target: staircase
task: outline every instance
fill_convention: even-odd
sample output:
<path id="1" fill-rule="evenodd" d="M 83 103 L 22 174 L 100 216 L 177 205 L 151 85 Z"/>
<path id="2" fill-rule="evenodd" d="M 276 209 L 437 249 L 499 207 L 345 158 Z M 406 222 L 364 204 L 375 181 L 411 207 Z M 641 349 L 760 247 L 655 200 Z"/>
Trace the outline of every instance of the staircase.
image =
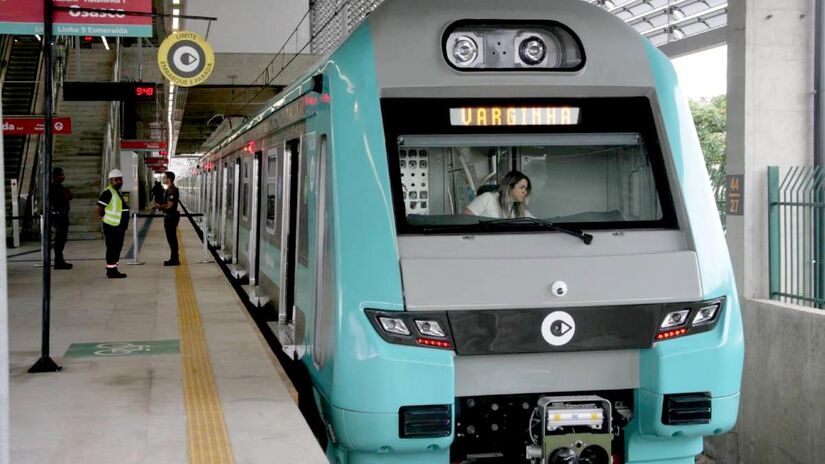
<path id="1" fill-rule="evenodd" d="M 11 50 L 5 72 L 2 95 L 2 108 L 3 116 L 19 116 L 32 114 L 34 101 L 39 83 L 37 82 L 41 60 L 41 42 L 34 37 L 28 36 L 18 36 L 11 39 Z M 8 188 L 10 179 L 19 179 L 20 165 L 29 136 L 4 136 L 3 140 L 5 177 L 3 187 Z M 11 198 L 7 196 L 6 207 L 9 215 Z"/>
<path id="2" fill-rule="evenodd" d="M 100 227 L 96 212 L 96 203 L 101 190 L 102 166 L 106 123 L 108 117 L 110 102 L 61 101 L 58 106 L 60 114 L 70 116 L 72 120 L 72 135 L 55 137 L 52 166 L 63 168 L 66 176 L 64 185 L 74 193 L 74 199 L 71 203 L 69 240 L 100 238 Z M 82 49 L 80 53 L 80 73 L 78 73 L 76 53 L 70 54 L 65 80 L 93 82 L 111 81 L 114 55 L 111 51 L 94 49 Z"/>

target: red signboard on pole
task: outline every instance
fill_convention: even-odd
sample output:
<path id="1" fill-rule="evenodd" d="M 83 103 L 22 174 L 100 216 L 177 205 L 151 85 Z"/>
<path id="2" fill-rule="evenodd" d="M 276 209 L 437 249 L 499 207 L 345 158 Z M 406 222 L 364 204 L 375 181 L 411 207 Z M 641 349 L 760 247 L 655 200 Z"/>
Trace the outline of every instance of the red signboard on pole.
<path id="1" fill-rule="evenodd" d="M 52 0 L 55 9 L 53 20 L 53 33 L 59 35 L 129 37 L 152 37 L 152 0 L 74 0 Z M 44 2 L 35 0 L 2 1 L 0 9 L 0 33 L 9 34 L 42 34 L 44 29 L 43 21 L 44 15 Z M 132 12 L 145 13 L 140 15 L 127 14 Z"/>
<path id="2" fill-rule="evenodd" d="M 30 117 L 4 117 L 2 121 L 2 126 L 3 134 L 8 136 L 21 135 L 31 135 L 42 134 L 45 132 L 44 121 L 44 117 L 40 116 L 32 116 Z M 72 131 L 71 118 L 54 116 L 52 120 L 53 135 L 69 135 Z"/>
<path id="3" fill-rule="evenodd" d="M 121 140 L 121 148 L 131 150 L 151 150 L 155 151 L 165 149 L 167 148 L 167 141 L 137 140 Z"/>

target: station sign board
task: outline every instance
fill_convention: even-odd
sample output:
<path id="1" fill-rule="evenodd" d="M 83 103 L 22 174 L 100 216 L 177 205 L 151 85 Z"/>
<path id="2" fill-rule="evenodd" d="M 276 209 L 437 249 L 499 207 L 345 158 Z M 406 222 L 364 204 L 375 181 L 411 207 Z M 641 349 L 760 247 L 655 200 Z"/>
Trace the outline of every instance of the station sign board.
<path id="1" fill-rule="evenodd" d="M 138 151 L 158 151 L 167 148 L 167 141 L 151 140 L 121 140 L 121 149 L 126 149 Z"/>
<path id="2" fill-rule="evenodd" d="M 24 135 L 37 135 L 45 133 L 45 121 L 43 116 L 22 116 L 20 117 L 4 117 L 2 120 L 2 128 L 3 134 L 7 136 Z M 72 133 L 71 117 L 53 116 L 52 121 L 52 130 L 54 135 L 68 135 Z"/>
<path id="3" fill-rule="evenodd" d="M 54 7 L 53 24 L 53 35 L 80 36 L 137 37 L 152 37 L 152 16 L 131 15 L 127 12 L 152 13 L 152 0 L 53 0 Z M 0 33 L 24 35 L 44 34 L 44 2 L 40 1 L 17 0 L 15 1 L 3 1 L 0 10 Z"/>
<path id="4" fill-rule="evenodd" d="M 183 87 L 191 87 L 201 84 L 211 75 L 215 65 L 215 59 L 212 47 L 201 35 L 190 31 L 178 31 L 166 37 L 159 47 L 157 57 L 158 66 L 163 76 L 176 85 Z"/>

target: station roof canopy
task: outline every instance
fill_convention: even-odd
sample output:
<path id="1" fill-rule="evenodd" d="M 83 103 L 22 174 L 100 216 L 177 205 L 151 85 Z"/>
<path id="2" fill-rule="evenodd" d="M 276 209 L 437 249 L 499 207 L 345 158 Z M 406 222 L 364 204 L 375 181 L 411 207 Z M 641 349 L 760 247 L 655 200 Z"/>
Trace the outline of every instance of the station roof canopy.
<path id="1" fill-rule="evenodd" d="M 726 35 L 728 0 L 584 0 L 589 3 L 598 5 L 622 19 L 670 56 L 678 56 L 725 43 Z"/>

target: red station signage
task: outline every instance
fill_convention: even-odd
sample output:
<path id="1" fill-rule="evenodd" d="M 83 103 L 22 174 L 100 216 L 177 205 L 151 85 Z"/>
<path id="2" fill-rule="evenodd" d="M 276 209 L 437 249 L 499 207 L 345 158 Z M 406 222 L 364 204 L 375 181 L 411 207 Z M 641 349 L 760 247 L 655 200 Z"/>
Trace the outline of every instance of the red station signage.
<path id="1" fill-rule="evenodd" d="M 167 141 L 137 140 L 121 140 L 121 149 L 134 150 L 162 150 L 167 148 Z"/>
<path id="2" fill-rule="evenodd" d="M 2 121 L 2 126 L 3 134 L 8 136 L 23 135 L 32 135 L 43 134 L 45 131 L 45 126 L 44 117 L 35 117 L 4 117 Z M 54 116 L 52 120 L 53 135 L 68 135 L 72 133 L 71 117 L 64 117 Z"/>
<path id="3" fill-rule="evenodd" d="M 152 0 L 84 0 L 54 0 L 53 33 L 59 35 L 89 36 L 152 37 Z M 11 34 L 43 34 L 44 2 L 35 0 L 14 0 L 12 1 L 3 1 L 0 10 L 0 33 Z M 126 11 L 146 13 L 146 15 L 128 15 Z"/>

